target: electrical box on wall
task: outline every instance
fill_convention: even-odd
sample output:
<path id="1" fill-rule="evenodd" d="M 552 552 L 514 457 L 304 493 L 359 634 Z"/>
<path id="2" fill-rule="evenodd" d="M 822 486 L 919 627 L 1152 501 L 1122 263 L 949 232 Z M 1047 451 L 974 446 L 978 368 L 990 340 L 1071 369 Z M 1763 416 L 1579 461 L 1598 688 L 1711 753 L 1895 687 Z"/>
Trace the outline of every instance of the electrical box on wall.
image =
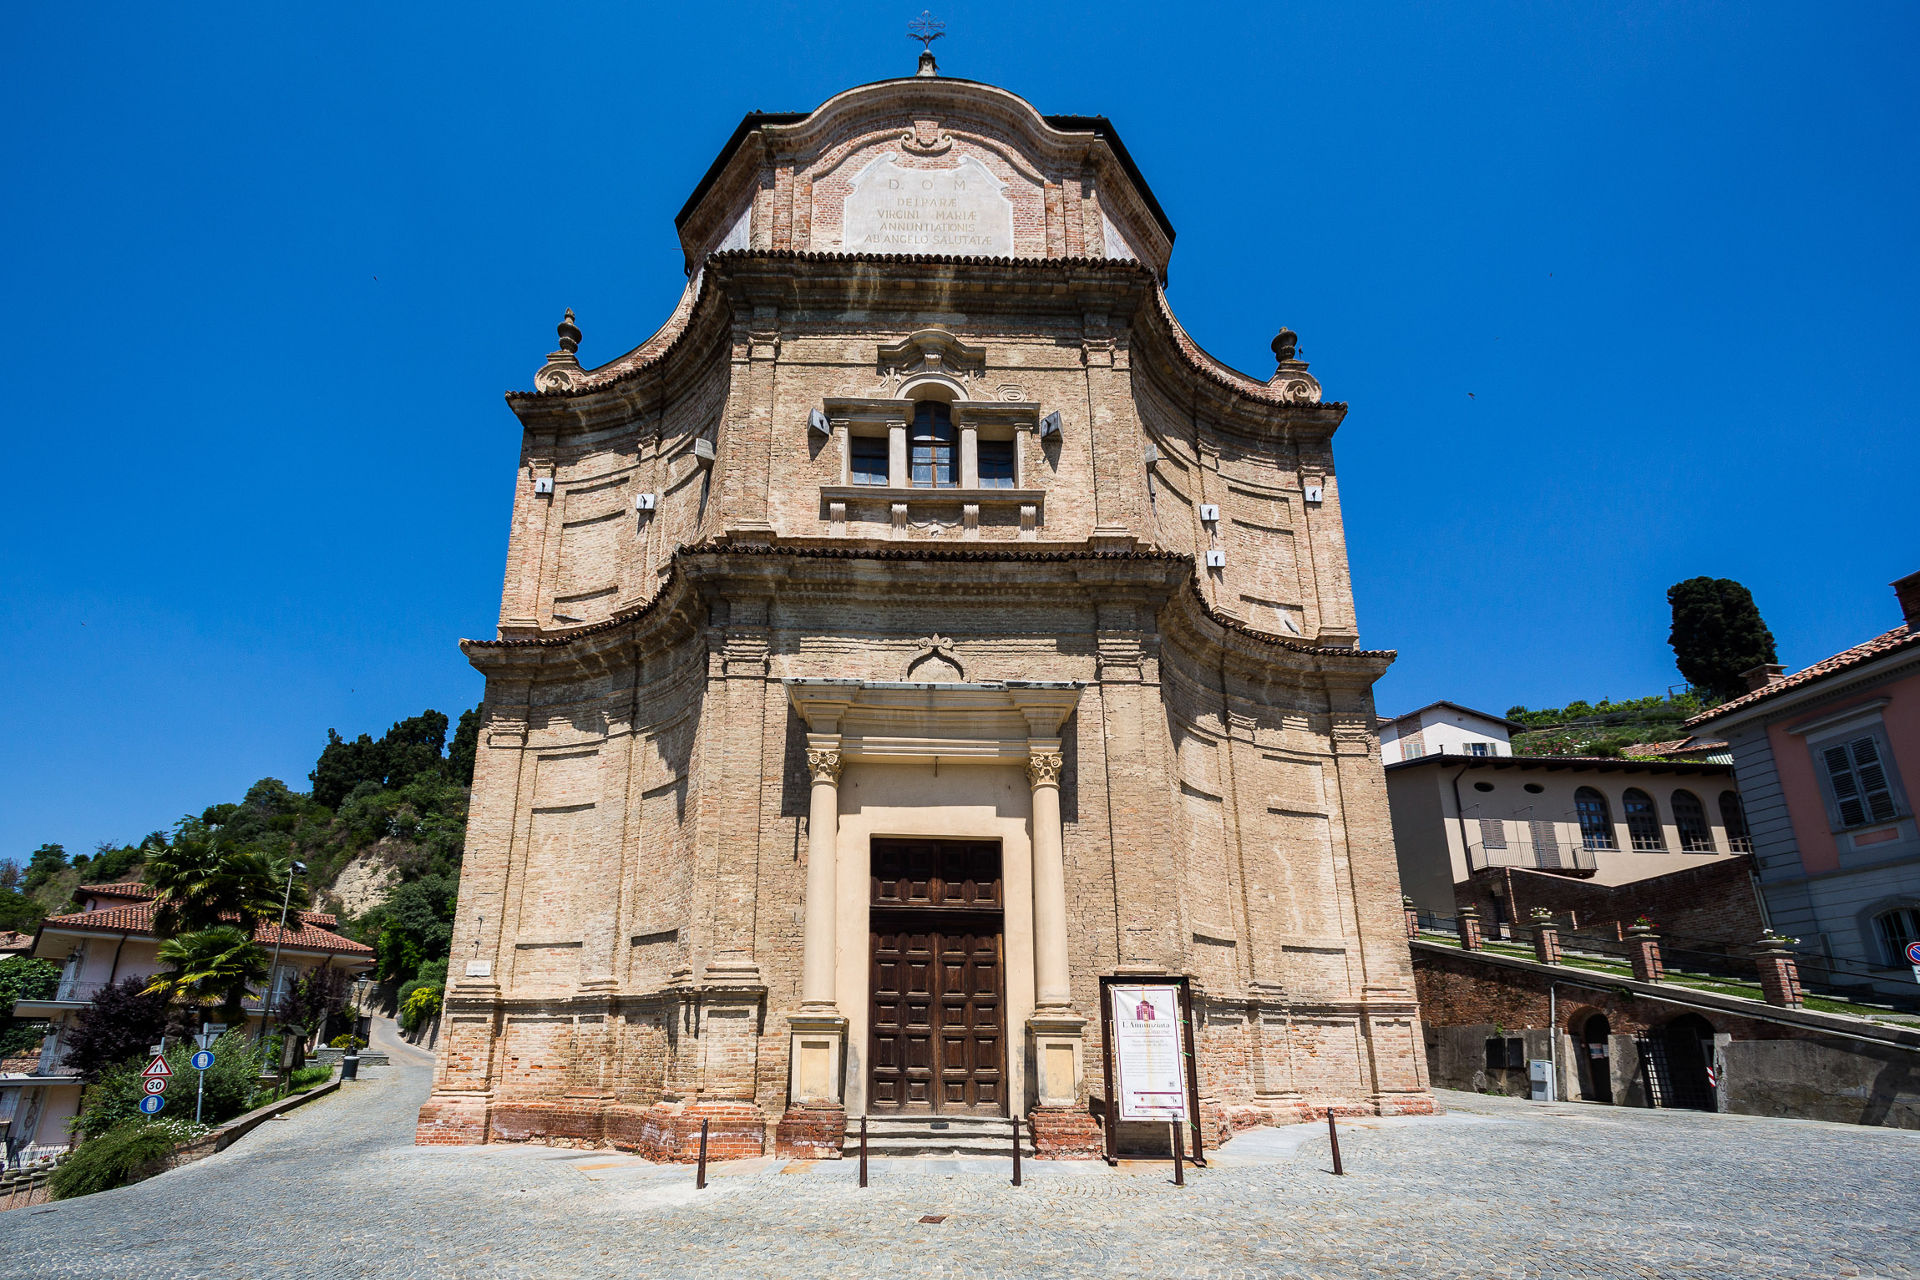
<path id="1" fill-rule="evenodd" d="M 1199 517 L 1203 523 L 1211 524 L 1219 522 L 1219 507 L 1215 504 L 1199 504 Z"/>
<path id="2" fill-rule="evenodd" d="M 551 495 L 554 491 L 554 483 L 552 477 L 535 477 L 534 484 L 534 492 L 538 494 Z"/>
<path id="3" fill-rule="evenodd" d="M 1226 552 L 1221 549 L 1211 549 L 1206 552 L 1206 567 L 1211 568 L 1223 568 L 1226 562 Z"/>
<path id="4" fill-rule="evenodd" d="M 1323 487 L 1318 484 L 1306 484 L 1304 488 L 1304 500 L 1309 503 L 1321 503 L 1323 499 Z"/>
<path id="5" fill-rule="evenodd" d="M 635 509 L 641 511 L 653 511 L 656 507 L 657 496 L 653 493 L 641 493 L 636 495 L 635 502 Z"/>

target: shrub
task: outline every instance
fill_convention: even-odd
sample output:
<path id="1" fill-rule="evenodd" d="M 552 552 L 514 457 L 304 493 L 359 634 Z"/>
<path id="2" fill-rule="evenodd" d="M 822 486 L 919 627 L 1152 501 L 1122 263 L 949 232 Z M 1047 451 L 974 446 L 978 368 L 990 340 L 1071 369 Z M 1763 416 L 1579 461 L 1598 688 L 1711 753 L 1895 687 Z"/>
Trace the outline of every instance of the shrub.
<path id="1" fill-rule="evenodd" d="M 202 1119 L 208 1124 L 218 1124 L 251 1108 L 263 1057 L 259 1047 L 249 1042 L 243 1030 L 235 1029 L 220 1036 L 214 1043 L 215 1066 L 205 1073 Z M 74 1123 L 74 1130 L 86 1139 L 95 1139 L 129 1121 L 144 1120 L 137 1109 L 143 1093 L 140 1074 L 145 1062 L 143 1057 L 105 1071 L 83 1097 L 83 1109 Z M 195 1046 L 190 1041 L 171 1047 L 165 1056 L 174 1073 L 166 1096 L 168 1109 L 176 1116 L 192 1117 L 199 1074 L 190 1065 Z"/>
<path id="2" fill-rule="evenodd" d="M 65 1199 L 120 1187 L 172 1153 L 180 1145 L 208 1131 L 186 1119 L 163 1120 L 140 1117 L 117 1124 L 78 1147 L 68 1159 L 58 1166 L 49 1179 L 49 1190 L 54 1199 Z"/>
<path id="3" fill-rule="evenodd" d="M 147 993 L 148 979 L 131 976 L 98 991 L 92 1002 L 80 1010 L 66 1042 L 64 1065 L 91 1083 L 99 1081 L 109 1070 L 145 1056 L 149 1047 L 158 1040 L 168 1025 L 168 1004 L 164 993 Z"/>
<path id="4" fill-rule="evenodd" d="M 332 1038 L 328 1043 L 331 1048 L 360 1050 L 367 1047 L 367 1040 L 350 1034 L 341 1034 Z"/>
<path id="5" fill-rule="evenodd" d="M 405 1030 L 412 1032 L 431 1019 L 441 1008 L 442 992 L 438 987 L 419 985 L 400 1004 L 400 1022 Z"/>

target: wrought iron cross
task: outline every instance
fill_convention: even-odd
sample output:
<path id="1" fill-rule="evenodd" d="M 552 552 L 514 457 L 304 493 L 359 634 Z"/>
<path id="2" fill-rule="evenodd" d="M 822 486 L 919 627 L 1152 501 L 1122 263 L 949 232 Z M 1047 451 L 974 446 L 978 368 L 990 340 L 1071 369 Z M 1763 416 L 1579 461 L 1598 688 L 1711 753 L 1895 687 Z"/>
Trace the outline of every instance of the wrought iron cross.
<path id="1" fill-rule="evenodd" d="M 944 34 L 945 24 L 933 18 L 930 11 L 924 10 L 922 14 L 908 24 L 908 37 L 921 41 L 923 45 L 923 50 L 930 51 L 930 44 Z"/>

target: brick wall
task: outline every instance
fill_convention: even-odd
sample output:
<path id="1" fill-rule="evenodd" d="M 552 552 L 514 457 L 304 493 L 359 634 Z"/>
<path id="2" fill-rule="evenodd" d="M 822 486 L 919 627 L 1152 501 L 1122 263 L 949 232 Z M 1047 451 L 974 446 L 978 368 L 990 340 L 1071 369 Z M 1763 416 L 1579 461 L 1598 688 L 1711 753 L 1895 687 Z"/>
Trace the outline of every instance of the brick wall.
<path id="1" fill-rule="evenodd" d="M 1477 907 L 1484 923 L 1494 920 L 1497 899 L 1508 923 L 1525 926 L 1536 906 L 1552 911 L 1557 922 L 1578 931 L 1616 936 L 1643 915 L 1654 921 L 1664 936 L 1741 945 L 1753 943 L 1764 931 L 1751 876 L 1753 858 L 1743 855 L 1623 885 L 1609 886 L 1549 873 L 1516 868 L 1497 868 L 1475 872 L 1471 879 L 1456 886 L 1456 905 Z"/>

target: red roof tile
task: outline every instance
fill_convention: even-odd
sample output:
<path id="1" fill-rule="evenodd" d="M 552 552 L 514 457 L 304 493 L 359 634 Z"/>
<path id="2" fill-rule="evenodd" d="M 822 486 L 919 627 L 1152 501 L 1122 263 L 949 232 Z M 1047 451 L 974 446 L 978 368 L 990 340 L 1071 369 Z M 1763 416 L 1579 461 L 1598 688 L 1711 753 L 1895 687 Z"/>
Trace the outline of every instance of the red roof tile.
<path id="1" fill-rule="evenodd" d="M 1687 721 L 1688 728 L 1703 723 L 1894 652 L 1920 646 L 1920 629 L 1903 625 L 1873 639 L 1814 664 L 1797 673 L 1775 681 L 1764 688 L 1744 694 Z"/>
<path id="2" fill-rule="evenodd" d="M 87 884 L 79 886 L 76 894 L 88 894 L 136 899 L 149 899 L 155 897 L 158 892 L 153 887 L 141 882 L 116 882 L 104 884 Z"/>
<path id="3" fill-rule="evenodd" d="M 277 923 L 264 923 L 256 927 L 253 940 L 264 947 L 276 945 L 350 955 L 372 955 L 372 948 L 320 927 L 313 919 L 318 913 L 301 913 L 295 927 L 282 930 Z M 151 933 L 154 904 L 148 902 L 93 911 L 47 917 L 44 927 L 92 929 Z M 330 924 L 333 917 L 323 916 Z"/>

